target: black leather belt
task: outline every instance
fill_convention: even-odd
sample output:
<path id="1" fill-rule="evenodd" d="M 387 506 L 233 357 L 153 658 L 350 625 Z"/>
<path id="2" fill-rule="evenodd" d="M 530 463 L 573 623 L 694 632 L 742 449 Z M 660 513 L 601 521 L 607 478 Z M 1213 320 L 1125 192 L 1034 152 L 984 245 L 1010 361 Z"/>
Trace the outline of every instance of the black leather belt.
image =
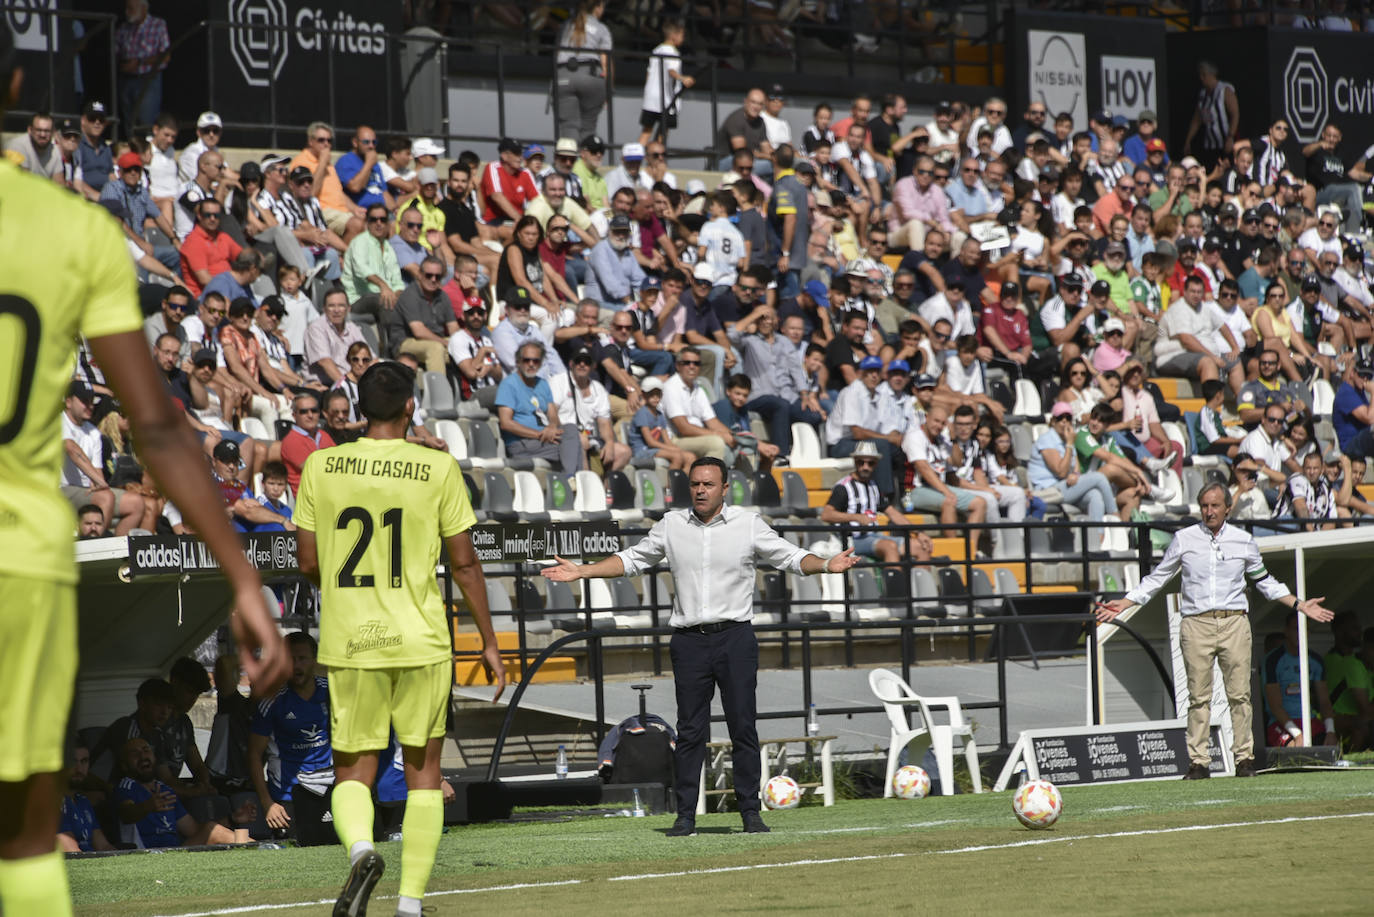
<path id="1" fill-rule="evenodd" d="M 675 631 L 681 633 L 704 634 L 715 634 L 734 627 L 746 625 L 750 622 L 742 621 L 723 621 L 719 622 L 705 623 L 688 626 L 676 627 Z"/>
<path id="2" fill-rule="evenodd" d="M 585 61 L 575 59 L 565 62 L 562 66 L 571 72 L 575 72 L 585 66 L 596 75 L 600 75 L 601 66 L 599 61 Z"/>

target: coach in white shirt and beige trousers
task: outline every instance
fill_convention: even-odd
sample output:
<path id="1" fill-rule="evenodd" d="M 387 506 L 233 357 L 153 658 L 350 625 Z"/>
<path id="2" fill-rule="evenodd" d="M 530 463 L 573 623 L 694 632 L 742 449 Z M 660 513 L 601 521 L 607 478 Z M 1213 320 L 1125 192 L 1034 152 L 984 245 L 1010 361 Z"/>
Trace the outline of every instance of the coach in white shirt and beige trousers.
<path id="1" fill-rule="evenodd" d="M 1187 737 L 1190 766 L 1184 780 L 1210 777 L 1209 739 L 1214 658 L 1220 667 L 1231 716 L 1236 776 L 1246 777 L 1254 773 L 1251 699 L 1252 634 L 1245 589 L 1247 581 L 1267 597 L 1320 622 L 1330 621 L 1334 614 L 1321 605 L 1322 597 L 1301 601 L 1268 573 L 1253 537 L 1245 530 L 1225 523 L 1232 501 L 1230 490 L 1217 482 L 1204 487 L 1198 497 L 1202 523 L 1179 530 L 1158 566 L 1123 598 L 1099 606 L 1098 620 L 1105 623 L 1131 607 L 1148 603 L 1181 569 L 1180 641 L 1189 694 Z"/>
<path id="2" fill-rule="evenodd" d="M 700 774 L 710 733 L 710 704 L 718 684 L 731 742 L 735 794 L 746 833 L 768 832 L 760 816 L 759 788 L 761 769 L 755 705 L 758 647 L 751 625 L 757 563 L 803 575 L 844 572 L 859 562 L 850 548 L 825 560 L 783 539 L 756 513 L 724 505 L 727 471 L 722 460 L 705 456 L 693 463 L 689 475 L 691 508 L 670 511 L 634 546 L 595 563 L 581 566 L 563 559 L 542 571 L 544 576 L 557 581 L 639 575 L 666 559 L 675 585 L 670 650 L 678 709 L 675 780 L 678 815 L 667 836 L 694 836 Z"/>

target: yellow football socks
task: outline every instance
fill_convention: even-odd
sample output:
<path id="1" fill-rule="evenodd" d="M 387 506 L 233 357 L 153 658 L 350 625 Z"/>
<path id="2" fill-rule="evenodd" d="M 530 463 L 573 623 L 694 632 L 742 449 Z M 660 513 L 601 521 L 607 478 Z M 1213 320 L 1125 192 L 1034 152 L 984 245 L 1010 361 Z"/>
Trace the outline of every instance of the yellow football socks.
<path id="1" fill-rule="evenodd" d="M 346 780 L 335 785 L 332 796 L 331 805 L 335 830 L 340 842 L 350 852 L 350 859 L 353 863 L 367 850 L 372 848 L 374 809 L 371 790 L 366 784 L 356 780 Z"/>
<path id="2" fill-rule="evenodd" d="M 443 830 L 443 804 L 441 790 L 412 790 L 408 794 L 402 826 L 403 837 L 401 858 L 400 895 L 404 898 L 422 899 L 434 864 Z"/>

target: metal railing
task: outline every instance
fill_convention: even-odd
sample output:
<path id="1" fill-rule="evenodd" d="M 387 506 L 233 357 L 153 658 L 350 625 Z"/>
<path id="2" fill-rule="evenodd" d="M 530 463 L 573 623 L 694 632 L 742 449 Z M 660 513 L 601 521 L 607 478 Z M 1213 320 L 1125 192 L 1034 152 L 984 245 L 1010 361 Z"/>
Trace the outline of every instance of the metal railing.
<path id="1" fill-rule="evenodd" d="M 433 136 L 447 143 L 493 143 L 506 133 L 512 97 L 513 61 L 519 59 L 518 76 L 556 84 L 555 47 L 530 38 L 513 48 L 510 39 L 473 35 L 453 38 L 420 31 L 373 33 L 384 45 L 385 80 L 377 87 L 383 116 L 371 125 L 381 133 Z M 209 18 L 196 22 L 171 38 L 171 62 L 163 78 L 175 81 L 203 66 L 205 96 L 195 108 L 221 111 L 242 86 L 236 79 L 231 90 L 224 87 L 219 71 L 238 73 L 223 66 L 222 37 L 229 31 L 260 33 L 316 42 L 324 58 L 319 79 L 308 92 L 320 92 L 319 112 L 312 117 L 337 125 L 352 116 L 333 79 L 338 68 L 349 66 L 350 54 L 338 47 L 350 31 L 311 17 L 300 24 L 242 23 Z M 897 57 L 896 79 L 874 77 L 873 92 L 906 84 L 910 68 L 945 67 L 953 79 L 958 41 L 986 47 L 985 60 L 964 66 L 982 67 L 987 87 L 993 87 L 998 60 L 993 47 L 1005 25 L 996 2 L 980 4 L 990 25 L 985 35 L 967 38 L 950 29 L 921 47 L 945 46 L 944 59 L 916 56 L 904 14 L 895 31 L 885 36 L 894 40 Z M 495 81 L 496 135 L 466 130 L 457 113 L 448 110 L 449 50 L 459 51 Z M 421 56 L 437 59 L 443 110 L 441 125 L 410 125 L 404 116 L 408 77 L 400 72 L 399 56 L 404 45 L 430 46 Z M 303 91 L 299 84 L 283 84 L 273 78 L 265 88 L 266 104 L 250 118 L 225 118 L 226 134 L 250 135 L 273 147 L 296 141 L 308 124 L 281 118 L 282 100 Z M 722 112 L 737 106 L 740 89 L 722 89 L 714 56 L 703 54 L 683 60 L 685 69 L 700 73 L 693 97 L 710 105 L 712 132 L 706 142 L 674 147 L 669 153 L 714 156 L 727 153 L 712 148 Z M 112 127 L 120 125 L 114 34 L 117 16 L 56 10 L 43 14 L 89 24 L 81 48 L 98 37 L 109 44 L 108 94 L 87 80 L 86 96 L 109 97 Z M 650 52 L 617 48 L 609 53 L 619 78 L 608 89 L 622 96 L 638 96 Z M 47 85 L 52 87 L 57 66 L 71 65 L 80 47 L 67 52 L 50 34 Z M 608 146 L 615 151 L 621 141 L 638 136 L 637 123 L 626 137 L 618 137 L 612 106 L 608 106 Z M 844 59 L 851 78 L 856 74 L 858 57 L 850 42 L 831 59 Z M 793 51 L 794 73 L 800 75 L 819 55 Z M 30 7 L 0 2 L 0 11 L 31 12 Z M 845 27 L 820 25 L 819 33 L 849 34 Z M 958 8 L 967 4 L 915 4 L 922 8 Z M 734 22 L 744 32 L 752 21 L 744 17 Z M 636 9 L 632 14 L 638 28 L 642 13 Z M 768 80 L 771 74 L 760 71 L 757 80 Z M 32 112 L 15 110 L 13 114 L 24 117 Z M 837 108 L 848 100 L 835 98 Z M 746 54 L 755 51 L 746 41 Z"/>
<path id="2" fill-rule="evenodd" d="M 1038 658 L 1024 627 L 1079 622 L 1085 625 L 1082 648 L 1090 668 L 1093 720 L 1100 720 L 1096 644 L 1097 632 L 1092 614 L 976 614 L 981 603 L 1031 594 L 1037 585 L 1064 586 L 1062 582 L 1036 583 L 1036 565 L 1066 561 L 1080 566 L 1079 588 L 1057 593 L 1067 602 L 1125 594 L 1124 582 L 1116 592 L 1098 589 L 1091 575 L 1093 566 L 1137 563 L 1143 576 L 1156 560 L 1150 530 L 1172 531 L 1194 522 L 1183 520 L 1120 522 L 1079 520 L 1075 521 L 878 527 L 900 538 L 913 531 L 937 533 L 956 528 L 966 547 L 963 558 L 936 557 L 925 563 L 906 558 L 896 564 L 871 564 L 869 570 L 897 569 L 906 587 L 900 595 L 886 596 L 878 604 L 902 613 L 883 620 L 860 620 L 856 610 L 876 604 L 874 599 L 854 596 L 851 576 L 843 576 L 843 595 L 802 600 L 792 595 L 755 601 L 757 610 L 779 612 L 782 621 L 753 625 L 761 644 L 777 646 L 782 670 L 801 669 L 800 706 L 758 712 L 758 719 L 792 719 L 803 725 L 812 701 L 813 656 L 817 638 L 842 647 L 845 667 L 856 666 L 856 643 L 898 639 L 896 661 L 907 681 L 918 663 L 915 638 L 920 633 L 964 634 L 970 663 L 978 659 L 979 639 L 992 638 L 996 646 L 997 685 L 995 701 L 965 703 L 963 708 L 996 710 L 999 747 L 1008 747 L 1006 662 L 1027 658 L 1038 668 Z M 596 741 L 599 745 L 605 731 L 605 640 L 639 637 L 650 654 L 652 674 L 662 676 L 671 600 L 658 594 L 658 574 L 668 570 L 662 565 L 643 574 L 649 590 L 639 605 L 591 609 L 588 582 L 583 580 L 583 607 L 549 612 L 526 606 L 527 589 L 516 586 L 512 612 L 519 634 L 518 658 L 522 675 L 494 750 L 489 779 L 493 779 L 506 733 L 528 685 L 546 660 L 561 652 L 582 658 L 594 688 Z M 917 596 L 911 586 L 911 570 L 916 567 L 960 569 L 963 588 L 958 595 Z M 1016 593 L 975 594 L 972 570 L 979 568 L 1022 566 L 1025 585 Z M 1014 558 L 978 557 L 972 541 L 982 532 L 1020 530 L 1027 546 L 1024 556 Z M 1088 530 L 1125 529 L 1136 536 L 1134 554 L 1107 554 L 1089 549 Z M 1078 532 L 1079 550 L 1045 555 L 1032 553 L 1030 533 L 1033 529 L 1064 533 Z M 528 644 L 527 619 L 556 617 L 567 632 L 536 652 Z M 1169 672 L 1154 647 L 1125 622 L 1111 622 L 1140 646 L 1159 676 L 1165 692 L 1172 698 L 1174 691 Z M 593 626 L 592 615 L 607 611 L 649 614 L 650 627 L 601 629 Z M 849 541 L 849 526 L 776 525 L 783 536 L 812 534 Z M 850 715 L 882 712 L 882 706 L 861 704 L 818 708 L 819 715 Z M 1267 530 L 1297 526 L 1311 520 L 1237 520 L 1235 526 Z M 1008 640 L 995 638 L 1006 627 L 1019 627 L 1029 654 L 1009 654 Z M 541 565 L 515 564 L 502 571 L 488 570 L 488 577 L 536 577 Z M 946 608 L 963 604 L 967 615 L 941 619 L 922 615 L 933 604 Z M 445 571 L 441 574 L 449 609 L 454 608 L 452 584 Z M 648 529 L 626 527 L 621 532 L 630 544 Z M 454 651 L 455 660 L 478 658 L 479 651 Z M 833 611 L 817 614 L 821 607 L 842 609 L 842 617 L 832 619 Z M 1353 519 L 1355 525 L 1374 523 L 1374 519 Z M 451 623 L 456 629 L 458 614 L 451 611 Z"/>
<path id="3" fill-rule="evenodd" d="M 38 4 L 28 3 L 0 2 L 0 16 L 7 18 L 13 30 L 17 20 L 27 23 L 38 23 L 44 37 L 45 70 L 42 75 L 44 82 L 39 83 L 40 75 L 27 68 L 25 85 L 31 89 L 35 84 L 45 87 L 41 102 L 32 108 L 18 107 L 6 110 L 6 114 L 27 119 L 37 112 L 45 112 L 57 118 L 79 116 L 79 108 L 64 110 L 57 96 L 59 67 L 76 68 L 78 55 L 93 42 L 99 41 L 108 44 L 109 67 L 108 71 L 109 91 L 107 98 L 87 92 L 87 98 L 102 98 L 110 110 L 110 123 L 117 123 L 119 118 L 115 45 L 115 27 L 122 17 L 109 13 L 37 8 Z M 59 39 L 57 23 L 81 23 L 83 32 L 80 41 L 67 49 Z M 51 21 L 46 29 L 40 24 L 45 18 Z"/>

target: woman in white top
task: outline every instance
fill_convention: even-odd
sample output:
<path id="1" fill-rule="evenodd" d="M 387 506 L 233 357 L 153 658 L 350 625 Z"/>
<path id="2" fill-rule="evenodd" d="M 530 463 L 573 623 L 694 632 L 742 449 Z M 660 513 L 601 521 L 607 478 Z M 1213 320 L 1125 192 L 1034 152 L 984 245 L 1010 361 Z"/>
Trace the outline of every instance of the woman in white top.
<path id="1" fill-rule="evenodd" d="M 1016 232 L 1011 244 L 1011 251 L 1019 256 L 1018 277 L 1025 291 L 1035 293 L 1042 303 L 1051 294 L 1053 278 L 1050 269 L 1050 259 L 1046 237 L 1041 225 L 1046 212 L 1038 201 L 1028 200 L 1021 204 Z"/>
<path id="2" fill-rule="evenodd" d="M 1081 171 L 1071 165 L 1061 173 L 1059 180 L 1059 190 L 1052 200 L 1052 209 L 1054 221 L 1062 234 L 1075 230 L 1074 214 L 1077 208 L 1084 205 L 1085 201 L 1080 195 L 1083 177 Z"/>
<path id="3" fill-rule="evenodd" d="M 556 106 L 556 137 L 586 138 L 595 134 L 599 115 L 607 100 L 607 88 L 610 82 L 609 56 L 613 43 L 610 31 L 600 20 L 605 8 L 604 0 L 582 0 L 575 15 L 559 32 L 554 95 Z"/>
<path id="4" fill-rule="evenodd" d="M 1092 407 L 1103 400 L 1103 392 L 1093 384 L 1095 373 L 1087 362 L 1079 356 L 1069 363 L 1063 372 L 1064 386 L 1057 399 L 1072 406 L 1074 424 L 1079 425 L 1085 423 Z"/>

